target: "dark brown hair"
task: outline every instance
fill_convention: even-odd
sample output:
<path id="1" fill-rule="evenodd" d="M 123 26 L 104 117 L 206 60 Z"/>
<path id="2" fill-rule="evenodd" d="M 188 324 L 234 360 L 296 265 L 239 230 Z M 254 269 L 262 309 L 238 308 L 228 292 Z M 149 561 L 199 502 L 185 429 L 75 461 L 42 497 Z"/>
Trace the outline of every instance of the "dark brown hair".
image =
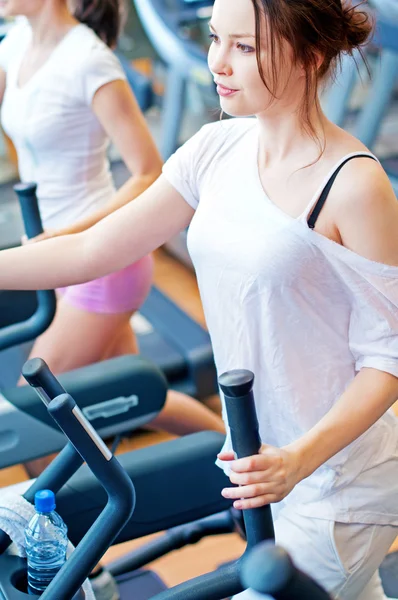
<path id="1" fill-rule="evenodd" d="M 277 98 L 278 68 L 288 66 L 282 48 L 282 43 L 285 39 L 292 48 L 293 65 L 301 64 L 305 72 L 305 90 L 301 111 L 304 126 L 315 139 L 315 132 L 310 120 L 310 107 L 316 102 L 320 82 L 328 75 L 334 75 L 343 52 L 352 55 L 357 47 L 364 58 L 360 48 L 368 39 L 373 27 L 373 22 L 369 13 L 361 10 L 348 0 L 280 0 L 251 0 L 254 6 L 256 22 L 256 37 L 259 41 L 263 35 L 267 37 L 270 55 L 270 72 L 265 77 L 261 59 L 261 44 L 256 45 L 257 61 L 261 78 L 273 97 Z M 278 53 L 279 63 L 275 59 Z"/>
<path id="2" fill-rule="evenodd" d="M 74 14 L 75 18 L 88 26 L 110 47 L 115 47 L 120 33 L 125 23 L 126 11 L 124 0 L 74 0 L 75 9 Z"/>

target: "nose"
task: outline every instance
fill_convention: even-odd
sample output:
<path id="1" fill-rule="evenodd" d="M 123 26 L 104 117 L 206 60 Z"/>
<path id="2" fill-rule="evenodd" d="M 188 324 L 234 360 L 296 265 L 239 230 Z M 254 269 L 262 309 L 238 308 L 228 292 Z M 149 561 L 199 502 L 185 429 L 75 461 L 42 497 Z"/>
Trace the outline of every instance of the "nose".
<path id="1" fill-rule="evenodd" d="M 221 45 L 217 45 L 213 43 L 209 50 L 208 57 L 208 63 L 210 71 L 214 74 L 218 75 L 231 76 L 233 71 L 231 66 L 229 63 L 227 54 L 226 49 L 221 48 Z"/>

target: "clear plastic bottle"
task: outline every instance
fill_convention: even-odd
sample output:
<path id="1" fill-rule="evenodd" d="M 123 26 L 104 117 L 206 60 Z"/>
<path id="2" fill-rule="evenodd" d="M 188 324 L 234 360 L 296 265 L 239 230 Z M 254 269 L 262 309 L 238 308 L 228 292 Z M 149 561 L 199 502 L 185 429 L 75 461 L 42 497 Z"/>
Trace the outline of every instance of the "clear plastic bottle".
<path id="1" fill-rule="evenodd" d="M 41 595 L 66 561 L 66 552 L 68 543 L 67 528 L 61 517 L 55 511 L 55 497 L 53 492 L 49 490 L 40 490 L 35 495 L 35 505 L 36 513 L 32 518 L 25 530 L 25 544 L 28 566 L 28 594 Z"/>

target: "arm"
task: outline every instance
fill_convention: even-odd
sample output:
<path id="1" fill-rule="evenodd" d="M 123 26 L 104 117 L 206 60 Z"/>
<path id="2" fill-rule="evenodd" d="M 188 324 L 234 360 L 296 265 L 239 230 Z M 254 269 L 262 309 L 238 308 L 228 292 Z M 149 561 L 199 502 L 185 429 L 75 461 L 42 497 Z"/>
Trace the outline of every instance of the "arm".
<path id="1" fill-rule="evenodd" d="M 110 203 L 74 224 L 65 228 L 51 232 L 50 237 L 82 232 L 140 195 L 158 178 L 161 172 L 162 161 L 145 120 L 135 99 L 127 83 L 122 80 L 117 80 L 101 86 L 93 97 L 92 108 L 107 134 L 117 147 L 132 176 L 117 192 Z"/>
<path id="2" fill-rule="evenodd" d="M 51 289 L 76 284 L 95 279 L 128 266 L 158 247 L 171 237 L 188 226 L 195 212 L 162 175 L 155 183 L 133 202 L 127 204 L 84 232 L 72 235 L 59 237 L 14 249 L 0 252 L 0 289 L 22 289 L 26 290 Z"/>
<path id="3" fill-rule="evenodd" d="M 369 368 L 362 368 L 344 393 L 330 411 L 304 436 L 286 448 L 287 452 L 293 452 L 298 458 L 298 474 L 299 480 L 306 478 L 320 466 L 363 434 L 394 404 L 398 397 L 398 378 L 388 373 Z"/>
<path id="4" fill-rule="evenodd" d="M 398 203 L 387 176 L 379 164 L 368 159 L 361 159 L 347 164 L 340 177 L 336 179 L 336 185 L 330 198 L 335 208 L 335 220 L 343 245 L 356 253 L 375 261 L 398 267 Z M 289 448 L 300 455 L 300 479 L 307 477 L 317 468 L 364 433 L 391 407 L 398 397 L 398 378 L 388 373 L 371 368 L 363 368 L 328 414 L 301 440 L 299 440 Z M 351 188 L 354 181 L 355 189 Z"/>
<path id="5" fill-rule="evenodd" d="M 362 435 L 394 404 L 398 397 L 398 377 L 373 368 L 362 368 L 330 411 L 306 434 L 291 444 L 280 449 L 265 445 L 261 449 L 259 455 L 231 462 L 231 482 L 245 487 L 226 489 L 222 492 L 225 497 L 236 499 L 235 506 L 239 508 L 251 508 L 278 501 L 287 496 L 297 483 L 309 476 L 319 467 Z M 336 208 L 336 224 L 344 245 L 355 252 L 373 260 L 398 267 L 398 204 L 387 178 L 378 163 L 367 163 L 364 158 L 359 166 L 352 161 L 351 167 L 355 171 L 337 180 L 333 193 L 343 200 L 333 203 Z M 227 453 L 219 457 L 223 460 L 232 460 L 233 456 Z M 348 187 L 354 180 L 355 190 Z M 329 200 L 333 202 L 332 193 Z"/>

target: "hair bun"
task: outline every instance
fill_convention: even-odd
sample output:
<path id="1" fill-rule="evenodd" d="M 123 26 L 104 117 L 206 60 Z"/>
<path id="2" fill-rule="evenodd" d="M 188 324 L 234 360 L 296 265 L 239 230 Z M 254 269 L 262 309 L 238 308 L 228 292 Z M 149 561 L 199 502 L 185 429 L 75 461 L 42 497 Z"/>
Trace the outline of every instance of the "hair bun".
<path id="1" fill-rule="evenodd" d="M 373 19 L 369 11 L 362 10 L 358 10 L 358 5 L 354 5 L 350 1 L 342 3 L 344 22 L 344 34 L 345 42 L 342 49 L 344 51 L 349 52 L 358 47 L 363 45 L 369 38 L 373 30 Z"/>

